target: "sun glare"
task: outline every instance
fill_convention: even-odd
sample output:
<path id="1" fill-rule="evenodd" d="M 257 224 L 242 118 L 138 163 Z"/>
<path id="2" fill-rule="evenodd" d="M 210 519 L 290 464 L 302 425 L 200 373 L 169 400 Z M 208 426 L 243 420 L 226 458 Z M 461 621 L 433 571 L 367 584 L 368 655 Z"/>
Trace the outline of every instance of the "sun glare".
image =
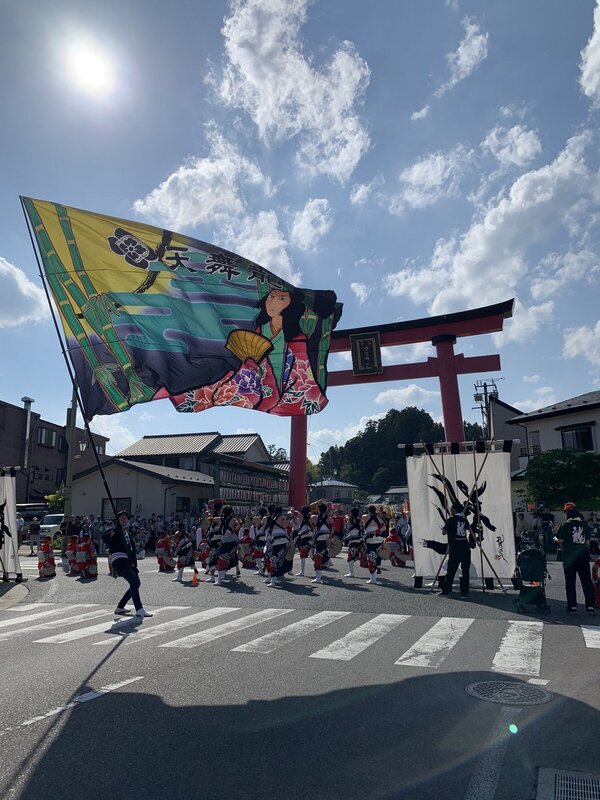
<path id="1" fill-rule="evenodd" d="M 114 84 L 114 74 L 112 65 L 105 55 L 96 47 L 92 44 L 83 42 L 71 47 L 68 54 L 68 60 L 71 77 L 78 86 L 91 94 L 98 95 L 105 95 L 112 91 Z"/>

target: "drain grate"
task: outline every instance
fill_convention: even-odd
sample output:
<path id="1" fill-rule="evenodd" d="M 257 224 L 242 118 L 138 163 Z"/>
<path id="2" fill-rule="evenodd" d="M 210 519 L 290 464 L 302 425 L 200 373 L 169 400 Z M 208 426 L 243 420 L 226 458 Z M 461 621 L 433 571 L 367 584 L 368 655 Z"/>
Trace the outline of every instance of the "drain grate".
<path id="1" fill-rule="evenodd" d="M 547 690 L 535 685 L 503 681 L 490 681 L 470 684 L 465 689 L 468 694 L 478 699 L 510 706 L 529 706 L 547 703 L 554 699 L 554 695 Z"/>
<path id="2" fill-rule="evenodd" d="M 596 775 L 577 772 L 567 772 L 541 768 L 539 772 L 536 800 L 600 800 L 600 776 Z"/>

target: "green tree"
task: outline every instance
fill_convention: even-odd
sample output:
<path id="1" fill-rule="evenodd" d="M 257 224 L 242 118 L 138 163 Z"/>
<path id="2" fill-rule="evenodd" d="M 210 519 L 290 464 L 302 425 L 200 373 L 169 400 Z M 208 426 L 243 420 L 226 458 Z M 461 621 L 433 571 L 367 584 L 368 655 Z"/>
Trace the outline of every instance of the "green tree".
<path id="1" fill-rule="evenodd" d="M 65 499 L 63 494 L 57 491 L 57 492 L 47 495 L 44 498 L 48 504 L 48 508 L 50 512 L 64 512 L 64 507 Z"/>
<path id="2" fill-rule="evenodd" d="M 273 462 L 285 462 L 289 460 L 287 452 L 284 447 L 278 447 L 273 444 L 269 444 L 267 448 L 270 457 Z"/>
<path id="3" fill-rule="evenodd" d="M 581 509 L 589 510 L 600 507 L 600 455 L 595 453 L 570 449 L 558 450 L 547 451 L 536 456 L 530 461 L 525 475 L 526 489 L 526 499 L 536 502 L 541 501 L 549 508 L 558 509 L 567 501 L 572 501 Z"/>
<path id="4" fill-rule="evenodd" d="M 480 424 L 476 423 L 472 423 L 464 421 L 465 441 L 469 442 L 476 441 L 480 441 L 484 440 L 484 433 L 483 429 Z"/>

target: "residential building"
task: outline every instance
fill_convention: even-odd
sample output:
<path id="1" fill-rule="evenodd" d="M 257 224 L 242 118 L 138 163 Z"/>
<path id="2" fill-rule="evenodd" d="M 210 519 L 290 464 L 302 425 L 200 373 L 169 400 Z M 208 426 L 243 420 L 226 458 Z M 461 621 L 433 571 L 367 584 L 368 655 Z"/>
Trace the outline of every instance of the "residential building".
<path id="1" fill-rule="evenodd" d="M 346 505 L 350 505 L 356 502 L 358 497 L 359 489 L 357 485 L 334 479 L 326 479 L 310 484 L 308 488 L 309 494 L 309 500 L 311 503 L 319 500 L 329 501 Z"/>
<path id="2" fill-rule="evenodd" d="M 488 414 L 490 433 L 490 438 L 496 440 L 513 440 L 513 446 L 511 452 L 511 474 L 521 469 L 521 459 L 526 450 L 527 435 L 526 430 L 518 420 L 527 416 L 520 410 L 502 401 L 495 395 L 490 395 L 488 401 Z"/>
<path id="3" fill-rule="evenodd" d="M 66 426 L 43 419 L 40 414 L 31 411 L 30 430 L 27 464 L 28 468 L 24 471 L 27 413 L 25 408 L 0 401 L 0 466 L 21 468 L 16 473 L 16 489 L 17 503 L 43 501 L 45 496 L 61 489 L 65 483 L 67 464 L 67 439 Z M 82 453 L 79 447 L 79 441 L 88 442 L 88 437 L 85 429 L 77 428 L 75 438 L 75 469 L 88 468 L 96 463 L 94 453 L 89 447 Z M 92 437 L 98 454 L 104 457 L 109 439 L 93 433 Z"/>
<path id="4" fill-rule="evenodd" d="M 117 458 L 139 463 L 149 464 L 201 473 L 213 479 L 213 496 L 222 497 L 232 504 L 237 511 L 243 512 L 259 505 L 272 503 L 288 506 L 288 473 L 282 464 L 271 462 L 264 443 L 259 434 L 241 434 L 223 435 L 217 432 L 183 434 L 146 436 L 117 454 Z"/>

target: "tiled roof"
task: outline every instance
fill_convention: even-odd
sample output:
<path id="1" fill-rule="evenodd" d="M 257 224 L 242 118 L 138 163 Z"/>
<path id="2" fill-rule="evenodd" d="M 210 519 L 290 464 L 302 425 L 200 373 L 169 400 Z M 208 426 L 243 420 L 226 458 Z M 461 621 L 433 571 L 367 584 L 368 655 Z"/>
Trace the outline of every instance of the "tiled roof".
<path id="1" fill-rule="evenodd" d="M 239 434 L 223 435 L 221 441 L 215 446 L 211 448 L 211 452 L 217 454 L 235 454 L 246 453 L 261 437 L 255 433 L 253 434 Z"/>
<path id="2" fill-rule="evenodd" d="M 290 470 L 290 462 L 288 461 L 286 462 L 273 462 L 268 465 L 271 466 L 279 470 L 284 473 L 288 474 Z"/>
<path id="3" fill-rule="evenodd" d="M 571 398 L 533 411 L 506 421 L 515 424 L 522 424 L 525 422 L 539 418 L 570 413 L 600 406 L 600 391 L 594 391 Z"/>
<path id="4" fill-rule="evenodd" d="M 124 459 L 120 459 L 121 463 L 143 472 L 154 474 L 161 477 L 165 477 L 172 481 L 179 482 L 193 483 L 205 485 L 214 485 L 214 479 L 210 476 L 196 471 L 186 470 L 171 467 L 167 467 L 141 462 L 128 461 Z"/>
<path id="5" fill-rule="evenodd" d="M 148 435 L 116 454 L 120 458 L 152 456 L 198 454 L 206 450 L 221 438 L 217 432 L 209 432 L 207 433 L 197 433 L 166 435 Z"/>
<path id="6" fill-rule="evenodd" d="M 351 488 L 358 488 L 357 485 L 345 482 L 332 479 L 326 479 L 321 481 L 317 481 L 312 484 L 313 487 L 326 486 L 330 487 Z"/>

